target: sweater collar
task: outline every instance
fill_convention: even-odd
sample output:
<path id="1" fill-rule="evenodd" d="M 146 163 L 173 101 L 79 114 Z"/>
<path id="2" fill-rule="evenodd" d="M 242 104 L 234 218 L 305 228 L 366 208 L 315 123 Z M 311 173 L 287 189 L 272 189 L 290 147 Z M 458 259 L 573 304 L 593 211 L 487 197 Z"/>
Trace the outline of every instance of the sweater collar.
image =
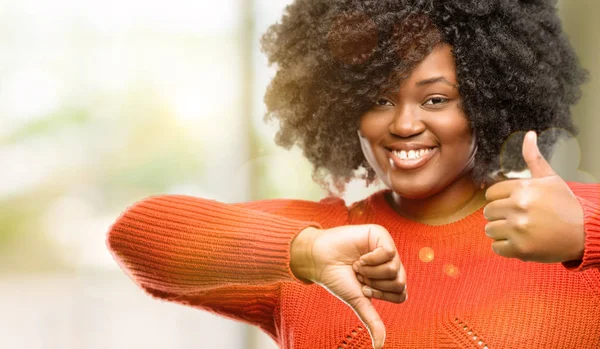
<path id="1" fill-rule="evenodd" d="M 410 232 L 411 237 L 417 237 L 421 236 L 430 239 L 444 238 L 478 230 L 479 228 L 483 234 L 483 228 L 487 222 L 483 215 L 483 207 L 465 217 L 457 221 L 441 225 L 430 225 L 413 221 L 398 214 L 390 205 L 386 199 L 387 196 L 391 194 L 391 190 L 387 189 L 376 192 L 365 200 L 365 208 L 375 220 L 375 223 L 382 225 L 391 231 L 392 230 L 399 232 Z"/>

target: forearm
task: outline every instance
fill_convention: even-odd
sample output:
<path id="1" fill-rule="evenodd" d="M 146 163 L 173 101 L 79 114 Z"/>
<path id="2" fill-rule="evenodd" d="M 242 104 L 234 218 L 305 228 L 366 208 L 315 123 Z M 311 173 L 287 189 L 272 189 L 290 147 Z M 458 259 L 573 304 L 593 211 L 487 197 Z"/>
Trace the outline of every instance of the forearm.
<path id="1" fill-rule="evenodd" d="M 583 210 L 584 216 L 584 227 L 585 241 L 584 252 L 581 259 L 567 262 L 563 264 L 569 269 L 576 271 L 582 271 L 591 268 L 600 268 L 600 185 L 596 184 L 591 184 L 569 183 L 570 187 L 578 198 Z"/>
<path id="2" fill-rule="evenodd" d="M 584 250 L 580 259 L 563 263 L 570 270 L 581 271 L 591 268 L 600 268 L 600 205 L 580 197 L 579 199 L 584 211 L 584 221 L 585 235 Z"/>
<path id="3" fill-rule="evenodd" d="M 309 226 L 315 226 L 319 224 L 288 218 L 204 199 L 181 196 L 162 196 L 147 199 L 137 203 L 126 210 L 110 229 L 107 242 L 110 250 L 121 266 L 141 287 L 180 295 L 200 292 L 219 287 L 244 284 L 256 285 L 295 280 L 294 275 L 290 270 L 290 243 L 298 233 Z"/>

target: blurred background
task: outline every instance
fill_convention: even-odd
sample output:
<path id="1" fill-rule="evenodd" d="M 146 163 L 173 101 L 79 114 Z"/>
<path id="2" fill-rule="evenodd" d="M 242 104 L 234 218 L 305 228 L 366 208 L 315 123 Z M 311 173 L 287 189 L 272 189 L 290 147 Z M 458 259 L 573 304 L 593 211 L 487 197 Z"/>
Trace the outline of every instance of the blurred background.
<path id="1" fill-rule="evenodd" d="M 274 126 L 262 124 L 264 90 L 273 73 L 260 53 L 258 39 L 270 24 L 277 21 L 289 0 L 148 0 L 0 0 L 0 232 L 0 348 L 147 348 L 199 348 L 243 349 L 276 348 L 269 338 L 251 327 L 183 306 L 154 300 L 134 285 L 118 267 L 105 247 L 105 235 L 110 225 L 128 205 L 147 196 L 165 193 L 195 195 L 227 202 L 279 197 L 319 200 L 325 193 L 311 181 L 311 168 L 298 151 L 279 150 L 273 143 Z M 600 177 L 600 160 L 592 149 L 600 149 L 600 119 L 596 116 L 600 103 L 600 23 L 595 17 L 600 7 L 596 0 L 559 1 L 560 12 L 568 34 L 591 78 L 584 88 L 584 97 L 573 113 L 582 133 L 553 159 L 553 164 L 569 179 L 592 181 Z M 344 198 L 350 204 L 378 188 L 363 189 L 360 183 L 353 183 Z"/>

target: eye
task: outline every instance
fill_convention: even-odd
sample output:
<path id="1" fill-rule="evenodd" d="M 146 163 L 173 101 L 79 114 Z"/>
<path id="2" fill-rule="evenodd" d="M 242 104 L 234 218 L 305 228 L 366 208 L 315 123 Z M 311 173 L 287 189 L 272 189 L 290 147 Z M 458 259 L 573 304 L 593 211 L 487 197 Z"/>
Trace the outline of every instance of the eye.
<path id="1" fill-rule="evenodd" d="M 429 99 L 422 105 L 435 106 L 439 106 L 444 104 L 448 102 L 449 100 L 449 99 L 442 97 L 433 97 Z"/>
<path id="2" fill-rule="evenodd" d="M 386 106 L 393 106 L 392 102 L 385 98 L 378 98 L 375 102 L 375 106 L 379 107 Z"/>

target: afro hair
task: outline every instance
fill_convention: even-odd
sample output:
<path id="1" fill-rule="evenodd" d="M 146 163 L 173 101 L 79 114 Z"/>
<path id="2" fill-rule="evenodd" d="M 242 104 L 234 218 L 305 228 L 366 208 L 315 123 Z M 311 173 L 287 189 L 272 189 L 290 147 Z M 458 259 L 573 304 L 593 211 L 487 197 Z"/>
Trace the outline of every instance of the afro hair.
<path id="1" fill-rule="evenodd" d="M 555 1 L 541 0 L 297 0 L 287 7 L 280 22 L 271 26 L 262 38 L 262 49 L 277 71 L 265 95 L 267 110 L 265 121 L 277 121 L 279 125 L 275 143 L 288 149 L 295 145 L 301 148 L 304 155 L 313 165 L 313 178 L 324 187 L 343 192 L 346 183 L 357 176 L 357 170 L 364 168 L 362 176 L 369 184 L 375 180 L 375 174 L 363 156 L 357 134 L 360 117 L 371 108 L 382 91 L 395 87 L 437 44 L 446 43 L 452 45 L 463 108 L 476 135 L 478 149 L 472 178 L 479 184 L 489 185 L 497 179 L 496 174 L 522 170 L 526 166 L 521 156 L 500 160 L 503 145 L 513 135 L 529 130 L 541 131 L 558 130 L 562 132 L 545 132 L 538 147 L 548 157 L 560 134 L 577 132 L 571 118 L 570 109 L 580 98 L 580 86 L 587 76 L 562 29 Z"/>

